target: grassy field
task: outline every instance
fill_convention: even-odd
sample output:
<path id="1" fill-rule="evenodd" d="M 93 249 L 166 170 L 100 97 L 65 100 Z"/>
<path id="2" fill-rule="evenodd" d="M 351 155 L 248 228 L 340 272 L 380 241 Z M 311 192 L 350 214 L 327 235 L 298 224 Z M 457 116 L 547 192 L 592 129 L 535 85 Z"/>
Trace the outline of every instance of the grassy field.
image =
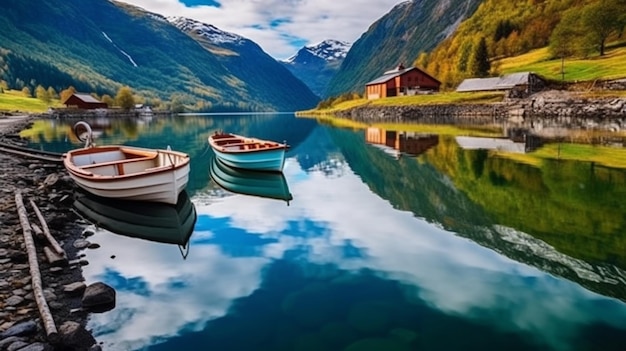
<path id="1" fill-rule="evenodd" d="M 28 98 L 23 95 L 21 91 L 11 90 L 5 90 L 4 93 L 0 93 L 0 111 L 15 112 L 13 111 L 26 112 L 39 113 L 47 111 L 49 106 L 41 100 L 34 98 Z M 61 107 L 59 100 L 52 100 L 52 107 Z"/>
<path id="2" fill-rule="evenodd" d="M 614 79 L 626 77 L 626 47 L 615 45 L 609 48 L 604 56 L 596 56 L 585 59 L 565 59 L 563 63 L 565 75 L 561 75 L 562 63 L 560 59 L 550 59 L 550 55 L 547 48 L 538 49 L 523 55 L 504 59 L 494 62 L 499 69 L 502 74 L 531 71 L 536 73 L 548 79 L 559 81 L 563 78 L 566 82 L 587 81 L 593 81 L 599 79 Z"/>

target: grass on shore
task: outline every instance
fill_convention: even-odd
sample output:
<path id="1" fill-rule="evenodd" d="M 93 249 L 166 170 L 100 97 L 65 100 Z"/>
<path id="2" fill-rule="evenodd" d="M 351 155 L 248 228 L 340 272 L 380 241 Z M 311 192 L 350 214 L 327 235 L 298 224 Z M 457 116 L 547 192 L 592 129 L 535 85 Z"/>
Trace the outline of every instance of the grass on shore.
<path id="1" fill-rule="evenodd" d="M 482 92 L 468 93 L 448 92 L 446 93 L 440 93 L 424 95 L 406 96 L 400 96 L 373 100 L 361 99 L 350 100 L 339 103 L 327 109 L 315 109 L 298 112 L 298 115 L 331 115 L 336 112 L 347 110 L 357 107 L 366 105 L 371 106 L 400 106 L 423 105 L 452 104 L 473 104 L 499 102 L 504 99 L 504 93 L 500 92 Z"/>
<path id="2" fill-rule="evenodd" d="M 393 131 L 411 132 L 427 134 L 450 135 L 457 136 L 457 135 L 481 137 L 498 137 L 502 136 L 502 126 L 478 125 L 436 125 L 422 124 L 400 123 L 378 123 L 368 124 L 343 118 L 334 117 L 331 115 L 320 115 L 316 116 L 310 115 L 303 115 L 302 118 L 314 118 L 321 124 L 328 125 L 339 128 L 343 128 L 357 130 L 364 130 L 368 128 L 379 128 L 384 130 Z"/>
<path id="3" fill-rule="evenodd" d="M 47 111 L 50 106 L 41 100 L 36 98 L 25 97 L 21 91 L 13 90 L 5 90 L 4 93 L 0 93 L 0 111 L 17 111 L 24 112 L 41 113 Z M 52 107 L 61 107 L 60 101 L 58 99 L 52 101 Z"/>
<path id="4" fill-rule="evenodd" d="M 562 66 L 562 59 L 551 57 L 548 48 L 537 49 L 525 54 L 496 61 L 495 64 L 503 74 L 531 71 L 551 80 L 560 81 L 564 78 L 566 82 L 588 81 L 591 82 L 600 79 L 606 80 L 622 78 L 626 77 L 626 47 L 617 47 L 613 46 L 608 48 L 604 56 L 596 56 L 584 59 L 580 58 L 566 58 L 563 63 L 564 77 L 561 72 Z"/>

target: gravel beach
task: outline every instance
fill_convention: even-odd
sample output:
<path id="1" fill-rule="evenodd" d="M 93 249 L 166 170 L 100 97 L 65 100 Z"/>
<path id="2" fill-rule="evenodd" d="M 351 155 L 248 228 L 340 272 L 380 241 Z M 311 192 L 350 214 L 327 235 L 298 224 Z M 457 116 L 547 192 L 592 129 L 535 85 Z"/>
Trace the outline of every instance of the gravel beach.
<path id="1" fill-rule="evenodd" d="M 97 350 L 101 348 L 85 328 L 88 312 L 80 308 L 85 288 L 81 267 L 87 263 L 75 242 L 83 237 L 84 224 L 72 208 L 74 185 L 61 164 L 22 157 L 0 151 L 0 350 Z M 46 239 L 34 235 L 34 239 L 44 295 L 58 332 L 58 337 L 50 340 L 33 293 L 33 284 L 24 234 L 16 205 L 16 195 L 19 191 L 22 196 L 30 224 L 34 227 L 43 227 L 30 203 L 31 199 L 43 216 L 51 234 L 66 252 L 65 264 L 50 264 L 44 254 L 44 247 L 49 244 Z M 26 128 L 37 116 L 0 116 L 0 141 L 19 140 L 15 135 Z"/>

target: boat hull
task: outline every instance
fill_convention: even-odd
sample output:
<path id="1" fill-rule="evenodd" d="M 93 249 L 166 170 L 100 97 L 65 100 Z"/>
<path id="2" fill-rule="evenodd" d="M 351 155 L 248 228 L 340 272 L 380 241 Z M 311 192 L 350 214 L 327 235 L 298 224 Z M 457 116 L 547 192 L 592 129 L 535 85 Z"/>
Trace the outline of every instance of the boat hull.
<path id="1" fill-rule="evenodd" d="M 288 202 L 293 199 L 292 195 L 289 190 L 285 177 L 282 173 L 254 171 L 234 168 L 222 163 L 219 159 L 213 157 L 210 167 L 210 176 L 217 185 L 226 190 L 235 193 L 254 196 L 283 200 Z"/>
<path id="2" fill-rule="evenodd" d="M 234 168 L 257 171 L 281 172 L 284 166 L 286 150 L 290 147 L 287 144 L 254 138 L 250 138 L 234 134 L 226 133 L 217 133 L 210 136 L 208 140 L 217 158 L 225 164 Z"/>
<path id="3" fill-rule="evenodd" d="M 128 147 L 107 146 L 98 148 L 74 150 L 64 155 L 64 164 L 70 176 L 79 187 L 90 193 L 101 197 L 126 200 L 160 202 L 170 204 L 176 204 L 179 194 L 185 189 L 188 182 L 190 169 L 188 155 L 168 150 L 151 150 Z M 104 157 L 105 151 L 112 155 L 120 150 L 127 152 L 144 152 L 146 156 L 126 160 L 122 159 L 116 159 L 108 160 L 114 156 Z M 90 158 L 95 161 L 89 162 Z"/>
<path id="4" fill-rule="evenodd" d="M 285 160 L 285 149 L 280 149 L 278 150 L 271 150 L 260 152 L 241 154 L 226 153 L 216 150 L 214 150 L 216 156 L 225 164 L 231 167 L 249 170 L 264 171 L 277 172 L 281 172 L 283 168 Z"/>
<path id="5" fill-rule="evenodd" d="M 74 207 L 84 216 L 95 224 L 114 233 L 127 236 L 157 242 L 186 246 L 193 231 L 197 217 L 195 209 L 186 192 L 182 190 L 176 205 L 151 202 L 143 202 L 120 200 L 96 196 L 87 192 L 77 192 L 75 196 Z"/>

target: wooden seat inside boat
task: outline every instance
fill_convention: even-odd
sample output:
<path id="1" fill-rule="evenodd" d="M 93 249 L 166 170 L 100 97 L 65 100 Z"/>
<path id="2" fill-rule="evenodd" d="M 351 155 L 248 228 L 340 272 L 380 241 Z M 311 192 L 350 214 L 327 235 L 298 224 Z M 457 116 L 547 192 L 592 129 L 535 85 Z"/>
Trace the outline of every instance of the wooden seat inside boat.
<path id="1" fill-rule="evenodd" d="M 78 167 L 81 170 L 97 175 L 101 175 L 110 176 L 130 174 L 141 172 L 143 172 L 151 168 L 159 167 L 156 154 L 155 156 L 147 156 L 128 159 L 124 159 L 92 164 L 89 164 Z"/>

